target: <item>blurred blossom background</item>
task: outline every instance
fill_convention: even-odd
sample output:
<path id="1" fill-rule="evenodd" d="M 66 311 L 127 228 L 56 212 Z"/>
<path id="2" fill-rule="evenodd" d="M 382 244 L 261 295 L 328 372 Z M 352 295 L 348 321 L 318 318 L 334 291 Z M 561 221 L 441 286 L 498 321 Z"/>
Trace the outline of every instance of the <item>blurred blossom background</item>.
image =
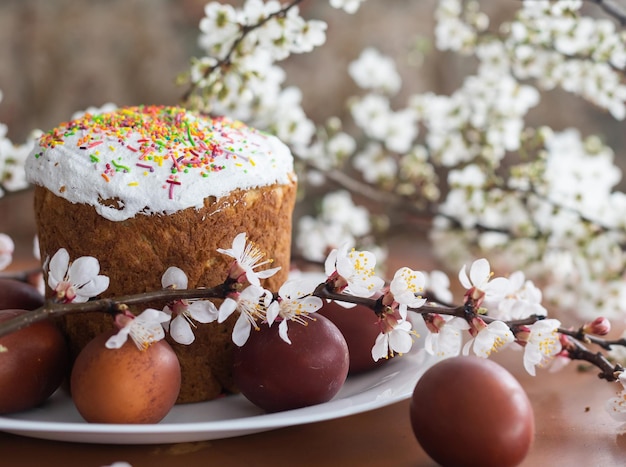
<path id="1" fill-rule="evenodd" d="M 0 0 L 0 89 L 3 95 L 0 104 L 0 123 L 7 126 L 7 137 L 16 144 L 22 143 L 34 129 L 47 131 L 79 111 L 111 102 L 117 105 L 158 104 L 174 105 L 179 102 L 186 88 L 176 84 L 176 77 L 189 69 L 191 57 L 201 55 L 198 45 L 199 23 L 204 14 L 205 0 L 93 0 L 85 3 L 72 0 Z M 348 75 L 348 64 L 357 59 L 364 47 L 373 47 L 395 59 L 402 81 L 402 89 L 392 100 L 401 104 L 411 94 L 429 91 L 439 94 L 450 94 L 458 88 L 467 74 L 475 71 L 475 59 L 436 50 L 433 41 L 433 12 L 437 0 L 367 0 L 354 16 L 329 7 L 328 1 L 306 0 L 300 6 L 304 18 L 324 20 L 328 25 L 326 43 L 309 54 L 290 56 L 282 65 L 287 73 L 287 83 L 299 86 L 303 92 L 303 108 L 313 121 L 322 122 L 331 116 L 348 117 L 347 99 L 360 92 Z M 577 126 L 585 135 L 596 134 L 615 151 L 616 165 L 626 170 L 626 147 L 624 124 L 580 99 L 556 90 L 544 93 L 540 104 L 529 112 L 527 122 L 533 126 L 548 124 L 556 131 Z M 18 257 L 31 257 L 34 228 L 31 191 L 0 198 L 0 231 L 14 237 Z M 480 0 L 480 6 L 494 24 L 511 18 L 519 6 L 520 0 Z M 601 9 L 588 2 L 581 11 L 594 17 L 607 17 Z M 310 206 L 303 202 L 298 206 L 297 217 L 307 212 Z M 240 7 L 243 1 L 225 2 Z M 394 233 L 403 233 L 400 223 Z M 415 243 L 409 238 L 402 247 Z M 623 190 L 626 184 L 623 179 L 618 186 Z"/>

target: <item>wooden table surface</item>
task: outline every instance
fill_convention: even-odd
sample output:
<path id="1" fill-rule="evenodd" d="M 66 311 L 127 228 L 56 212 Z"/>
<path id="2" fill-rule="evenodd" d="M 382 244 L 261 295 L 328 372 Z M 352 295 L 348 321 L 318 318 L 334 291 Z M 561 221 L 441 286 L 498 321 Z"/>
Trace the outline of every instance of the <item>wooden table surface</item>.
<path id="1" fill-rule="evenodd" d="M 338 419 L 287 428 L 235 438 L 188 443 L 153 445 L 103 445 L 56 442 L 0 433 L 0 465 L 13 467 L 24 466 L 102 466 L 118 461 L 126 461 L 134 467 L 151 466 L 319 466 L 402 466 L 423 467 L 436 465 L 423 451 L 413 436 L 408 416 L 409 401 L 403 401 L 380 409 Z M 534 378 L 524 373 L 518 353 L 506 350 L 494 360 L 506 366 L 519 380 L 527 392 L 534 408 L 536 421 L 535 441 L 522 466 L 626 466 L 626 435 L 618 435 L 619 423 L 611 419 L 604 409 L 604 402 L 616 392 L 618 386 L 598 380 L 593 372 L 580 372 L 574 364 L 557 373 L 542 371 Z"/>

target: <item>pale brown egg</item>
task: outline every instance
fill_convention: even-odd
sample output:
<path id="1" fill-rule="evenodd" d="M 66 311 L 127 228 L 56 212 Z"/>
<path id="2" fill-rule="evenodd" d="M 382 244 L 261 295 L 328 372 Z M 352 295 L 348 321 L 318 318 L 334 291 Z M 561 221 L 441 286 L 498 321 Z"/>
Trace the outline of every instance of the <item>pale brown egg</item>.
<path id="1" fill-rule="evenodd" d="M 413 393 L 410 408 L 410 419 L 415 436 L 422 447 L 431 458 L 443 466 L 465 467 L 469 466 L 492 467 L 512 467 L 520 464 L 531 446 L 534 435 L 534 413 L 527 395 L 516 379 L 505 368 L 490 360 L 472 356 L 450 358 L 439 363 L 427 370 L 417 383 Z"/>
<path id="2" fill-rule="evenodd" d="M 168 343 L 162 340 L 151 345 L 145 350 L 140 350 L 130 338 L 120 349 L 107 349 L 105 343 L 112 334 L 106 333 L 95 337 L 79 354 L 73 366 L 70 383 L 72 398 L 79 412 L 86 421 L 97 423 L 142 424 L 156 423 L 163 419 L 174 405 L 180 391 L 181 377 L 180 364 L 174 352 Z"/>
<path id="3" fill-rule="evenodd" d="M 66 375 L 68 367 L 68 350 L 64 339 L 60 332 L 52 322 L 47 320 L 34 323 L 23 329 L 0 337 L 0 414 L 22 411 L 33 407 L 45 401 L 59 386 Z M 0 323 L 28 311 L 25 310 L 0 310 Z"/>

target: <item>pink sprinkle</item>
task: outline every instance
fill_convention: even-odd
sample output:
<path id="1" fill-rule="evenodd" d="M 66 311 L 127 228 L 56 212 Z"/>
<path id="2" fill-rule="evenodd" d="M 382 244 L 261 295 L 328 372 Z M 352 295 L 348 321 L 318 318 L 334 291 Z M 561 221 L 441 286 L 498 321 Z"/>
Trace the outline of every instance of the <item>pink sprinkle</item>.
<path id="1" fill-rule="evenodd" d="M 177 170 L 180 170 L 180 166 L 179 166 L 178 162 L 172 153 L 170 153 L 170 156 Z"/>
<path id="2" fill-rule="evenodd" d="M 129 145 L 127 145 L 127 148 L 132 151 L 135 152 L 136 152 L 139 150 Z"/>
<path id="3" fill-rule="evenodd" d="M 154 167 L 150 165 L 141 163 L 136 163 L 136 166 L 148 169 L 151 171 L 149 172 L 154 172 Z"/>
<path id="4" fill-rule="evenodd" d="M 182 184 L 180 182 L 176 180 L 169 179 L 165 181 L 170 184 L 169 187 L 169 199 L 173 199 L 173 195 L 174 185 L 178 185 Z"/>
<path id="5" fill-rule="evenodd" d="M 92 148 L 97 146 L 103 143 L 103 141 L 101 140 L 90 143 L 90 144 L 87 145 L 87 148 Z"/>

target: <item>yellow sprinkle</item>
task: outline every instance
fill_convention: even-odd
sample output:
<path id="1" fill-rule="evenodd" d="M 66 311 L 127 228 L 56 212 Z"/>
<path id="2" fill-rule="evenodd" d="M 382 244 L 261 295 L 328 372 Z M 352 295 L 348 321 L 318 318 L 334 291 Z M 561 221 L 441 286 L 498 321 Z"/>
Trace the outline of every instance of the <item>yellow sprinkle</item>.
<path id="1" fill-rule="evenodd" d="M 250 162 L 252 166 L 256 166 L 256 165 L 255 161 L 251 158 L 250 157 L 249 162 Z"/>
<path id="2" fill-rule="evenodd" d="M 138 182 L 132 182 L 128 183 L 128 186 L 137 186 L 139 185 Z"/>
<path id="3" fill-rule="evenodd" d="M 242 167 L 242 164 L 240 163 L 236 163 L 234 164 L 238 167 Z"/>
<path id="4" fill-rule="evenodd" d="M 115 147 L 111 145 L 108 146 L 111 151 L 115 151 Z"/>

